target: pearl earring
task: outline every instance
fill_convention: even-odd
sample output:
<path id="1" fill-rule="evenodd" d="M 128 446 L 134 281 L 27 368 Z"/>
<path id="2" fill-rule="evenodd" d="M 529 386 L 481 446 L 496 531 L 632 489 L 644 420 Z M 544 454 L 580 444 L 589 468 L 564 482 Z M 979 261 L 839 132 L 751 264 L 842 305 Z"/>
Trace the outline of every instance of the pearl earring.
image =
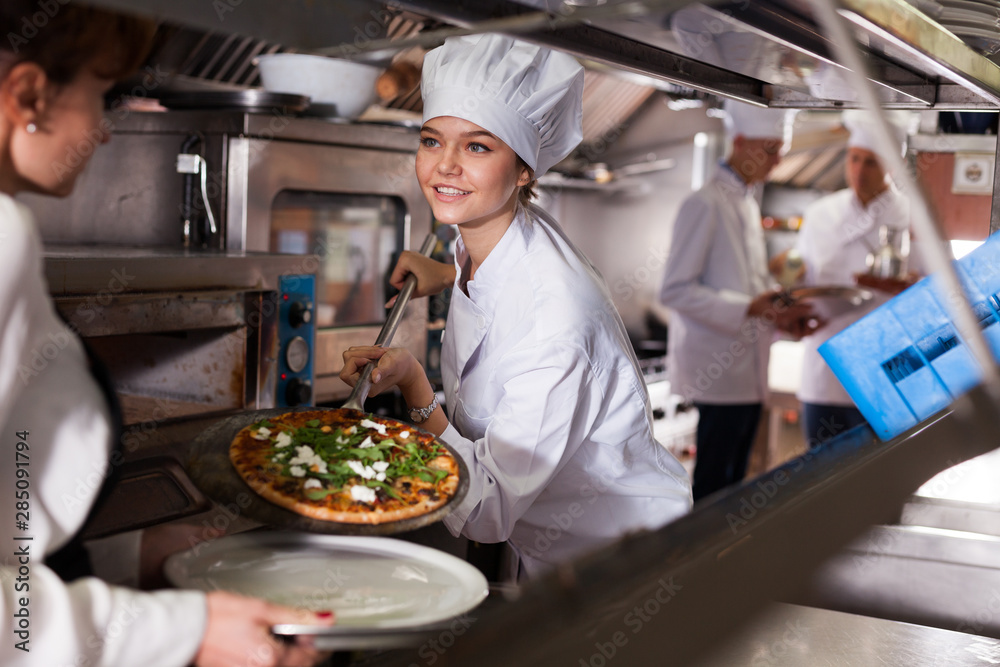
<path id="1" fill-rule="evenodd" d="M 29 122 L 26 127 L 26 131 L 30 134 L 34 134 L 37 130 L 37 125 L 33 122 Z"/>

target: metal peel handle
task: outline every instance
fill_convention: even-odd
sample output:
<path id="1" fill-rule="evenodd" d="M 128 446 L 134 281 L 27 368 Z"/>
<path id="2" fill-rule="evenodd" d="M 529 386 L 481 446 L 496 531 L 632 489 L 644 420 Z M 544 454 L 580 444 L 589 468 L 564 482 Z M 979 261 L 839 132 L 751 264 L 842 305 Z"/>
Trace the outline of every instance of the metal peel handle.
<path id="1" fill-rule="evenodd" d="M 375 346 L 384 347 L 389 345 L 402 318 L 404 309 L 416 286 L 417 278 L 412 272 L 407 278 L 375 342 Z M 357 382 L 348 400 L 342 407 L 362 411 L 364 402 L 372 385 L 371 376 L 375 366 L 375 362 L 369 362 L 363 369 Z M 437 237 L 433 234 L 427 234 L 419 253 L 429 257 L 437 242 Z"/>

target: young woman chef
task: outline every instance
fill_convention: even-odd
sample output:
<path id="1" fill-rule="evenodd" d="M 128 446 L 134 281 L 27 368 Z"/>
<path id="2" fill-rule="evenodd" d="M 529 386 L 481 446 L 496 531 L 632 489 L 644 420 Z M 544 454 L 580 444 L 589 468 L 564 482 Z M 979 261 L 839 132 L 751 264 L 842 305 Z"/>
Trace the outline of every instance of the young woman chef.
<path id="1" fill-rule="evenodd" d="M 318 654 L 307 645 L 282 645 L 270 639 L 269 628 L 274 623 L 330 623 L 329 619 L 230 594 L 166 591 L 151 594 L 110 586 L 92 577 L 66 584 L 45 564 L 45 557 L 67 543 L 81 526 L 99 489 L 88 483 L 95 471 L 106 470 L 113 431 L 109 406 L 89 370 L 84 348 L 57 316 L 42 274 L 41 244 L 28 210 L 12 198 L 21 191 L 66 196 L 94 148 L 110 138 L 103 117 L 104 97 L 113 83 L 140 62 L 152 32 L 146 24 L 102 11 L 55 3 L 55 16 L 44 15 L 35 0 L 5 0 L 0 8 L 0 153 L 0 423 L 3 427 L 0 470 L 0 615 L 4 620 L 0 664 L 7 666 L 107 665 L 161 667 L 314 664 Z M 90 496 L 88 503 L 63 501 L 86 491 Z M 44 369 L 29 363 L 32 358 L 45 359 Z"/>
<path id="2" fill-rule="evenodd" d="M 438 221 L 459 229 L 455 266 L 441 264 L 413 254 L 404 254 L 391 279 L 399 286 L 410 271 L 418 276 L 417 296 L 454 286 L 441 357 L 447 412 L 437 405 L 434 391 L 418 362 L 402 348 L 357 347 L 346 351 L 342 379 L 353 385 L 368 359 L 380 360 L 373 374 L 374 394 L 397 385 L 411 409 L 411 417 L 458 450 L 470 470 L 471 486 L 465 501 L 444 521 L 451 531 L 481 542 L 509 541 L 519 556 L 523 573 L 529 576 L 632 531 L 657 528 L 689 510 L 691 502 L 690 485 L 684 469 L 653 437 L 648 395 L 626 332 L 600 275 L 551 218 L 528 203 L 533 181 L 570 152 L 581 140 L 583 70 L 571 57 L 496 34 L 453 38 L 425 56 L 422 85 L 424 120 L 416 162 L 416 175 Z"/>

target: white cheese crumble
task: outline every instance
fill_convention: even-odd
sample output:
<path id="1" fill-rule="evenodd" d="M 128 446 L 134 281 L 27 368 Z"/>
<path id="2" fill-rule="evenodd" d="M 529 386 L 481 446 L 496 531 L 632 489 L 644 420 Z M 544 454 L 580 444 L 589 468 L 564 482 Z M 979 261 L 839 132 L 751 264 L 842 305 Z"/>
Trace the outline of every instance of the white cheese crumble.
<path id="1" fill-rule="evenodd" d="M 372 429 L 376 431 L 381 435 L 386 435 L 386 426 L 382 424 L 366 419 L 362 419 L 359 423 L 360 427 Z"/>
<path id="2" fill-rule="evenodd" d="M 380 472 L 376 474 L 375 479 L 378 481 L 385 481 L 386 477 L 386 473 L 384 472 Z"/>
<path id="3" fill-rule="evenodd" d="M 275 448 L 281 448 L 289 446 L 292 442 L 292 438 L 287 432 L 281 431 L 276 437 Z"/>
<path id="4" fill-rule="evenodd" d="M 376 490 L 362 486 L 356 485 L 351 487 L 351 496 L 353 500 L 366 503 L 373 503 L 376 499 Z"/>
<path id="5" fill-rule="evenodd" d="M 361 449 L 363 449 L 372 447 L 376 444 L 372 440 L 370 436 L 369 436 L 357 446 Z"/>
<path id="6" fill-rule="evenodd" d="M 261 427 L 251 436 L 255 439 L 260 440 L 265 440 L 269 438 L 271 431 L 265 427 Z"/>
<path id="7" fill-rule="evenodd" d="M 370 466 L 366 466 L 358 460 L 351 460 L 344 463 L 354 472 L 365 479 L 371 479 L 376 476 L 376 471 Z"/>
<path id="8" fill-rule="evenodd" d="M 390 464 L 386 461 L 376 461 L 370 466 L 377 472 L 383 472 L 387 470 Z"/>
<path id="9" fill-rule="evenodd" d="M 306 473 L 305 469 L 297 465 L 292 465 L 289 470 L 290 474 L 295 477 L 304 477 Z"/>
<path id="10" fill-rule="evenodd" d="M 303 488 L 305 489 L 322 488 L 323 486 L 320 480 L 314 478 L 310 478 L 305 481 Z"/>
<path id="11" fill-rule="evenodd" d="M 410 437 L 410 432 L 408 431 L 404 431 L 400 432 L 398 437 L 401 439 L 406 439 Z"/>
<path id="12" fill-rule="evenodd" d="M 327 463 L 308 446 L 296 446 L 296 455 L 288 462 L 292 465 L 304 466 L 317 472 L 322 473 L 328 472 Z"/>

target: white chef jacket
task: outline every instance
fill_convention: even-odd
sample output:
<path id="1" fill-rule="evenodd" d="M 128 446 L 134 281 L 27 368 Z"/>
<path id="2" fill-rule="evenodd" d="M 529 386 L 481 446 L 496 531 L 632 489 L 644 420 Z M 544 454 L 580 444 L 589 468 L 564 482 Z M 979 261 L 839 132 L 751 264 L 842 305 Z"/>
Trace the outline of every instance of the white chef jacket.
<path id="1" fill-rule="evenodd" d="M 142 593 L 108 585 L 96 578 L 85 578 L 68 585 L 44 565 L 44 557 L 66 543 L 81 526 L 102 484 L 108 466 L 110 429 L 106 405 L 100 390 L 88 371 L 85 353 L 80 343 L 56 315 L 42 272 L 41 244 L 27 208 L 0 193 L 0 422 L 4 426 L 0 449 L 0 536 L 0 615 L 4 634 L 0 640 L 0 664 L 7 666 L 55 667 L 108 665 L 181 667 L 191 662 L 204 634 L 206 615 L 205 595 L 195 592 Z M 27 518 L 18 514 L 16 492 L 27 490 Z M 28 449 L 16 457 L 17 432 L 27 432 Z M 27 609 L 27 635 L 12 634 L 22 623 L 16 615 Z M 28 528 L 19 530 L 16 521 L 24 520 Z M 27 476 L 18 478 L 17 470 L 27 470 Z"/>
<path id="2" fill-rule="evenodd" d="M 691 509 L 691 488 L 684 468 L 653 438 L 651 411 L 646 387 L 623 325 L 599 273 L 541 210 L 520 209 L 505 234 L 467 284 L 468 296 L 455 282 L 442 349 L 442 374 L 450 424 L 441 437 L 459 452 L 469 469 L 471 482 L 467 498 L 444 520 L 451 533 L 484 542 L 510 541 L 528 577 L 634 530 L 657 528 Z M 459 239 L 456 255 L 459 277 L 469 255 Z"/>
<path id="3" fill-rule="evenodd" d="M 762 402 L 767 398 L 767 371 L 770 344 L 775 330 L 767 318 L 748 318 L 746 313 L 753 298 L 771 287 L 759 207 L 752 191 L 728 165 L 722 164 L 711 180 L 684 201 L 675 220 L 660 292 L 660 301 L 670 309 L 668 344 L 668 374 L 672 390 L 690 400 L 711 404 L 744 404 Z"/>
<path id="4" fill-rule="evenodd" d="M 867 254 L 880 246 L 879 227 L 883 225 L 906 230 L 910 227 L 909 202 L 893 187 L 871 200 L 866 208 L 849 187 L 819 199 L 806 209 L 795 247 L 801 254 L 806 270 L 803 284 L 815 286 L 856 286 L 854 275 L 867 271 Z M 876 290 L 872 300 L 856 308 L 841 300 L 815 299 L 814 310 L 828 324 L 802 339 L 804 351 L 801 381 L 797 396 L 802 402 L 853 407 L 854 403 L 817 350 L 829 338 L 888 300 L 892 296 Z M 910 270 L 917 269 L 917 253 L 910 249 Z"/>

